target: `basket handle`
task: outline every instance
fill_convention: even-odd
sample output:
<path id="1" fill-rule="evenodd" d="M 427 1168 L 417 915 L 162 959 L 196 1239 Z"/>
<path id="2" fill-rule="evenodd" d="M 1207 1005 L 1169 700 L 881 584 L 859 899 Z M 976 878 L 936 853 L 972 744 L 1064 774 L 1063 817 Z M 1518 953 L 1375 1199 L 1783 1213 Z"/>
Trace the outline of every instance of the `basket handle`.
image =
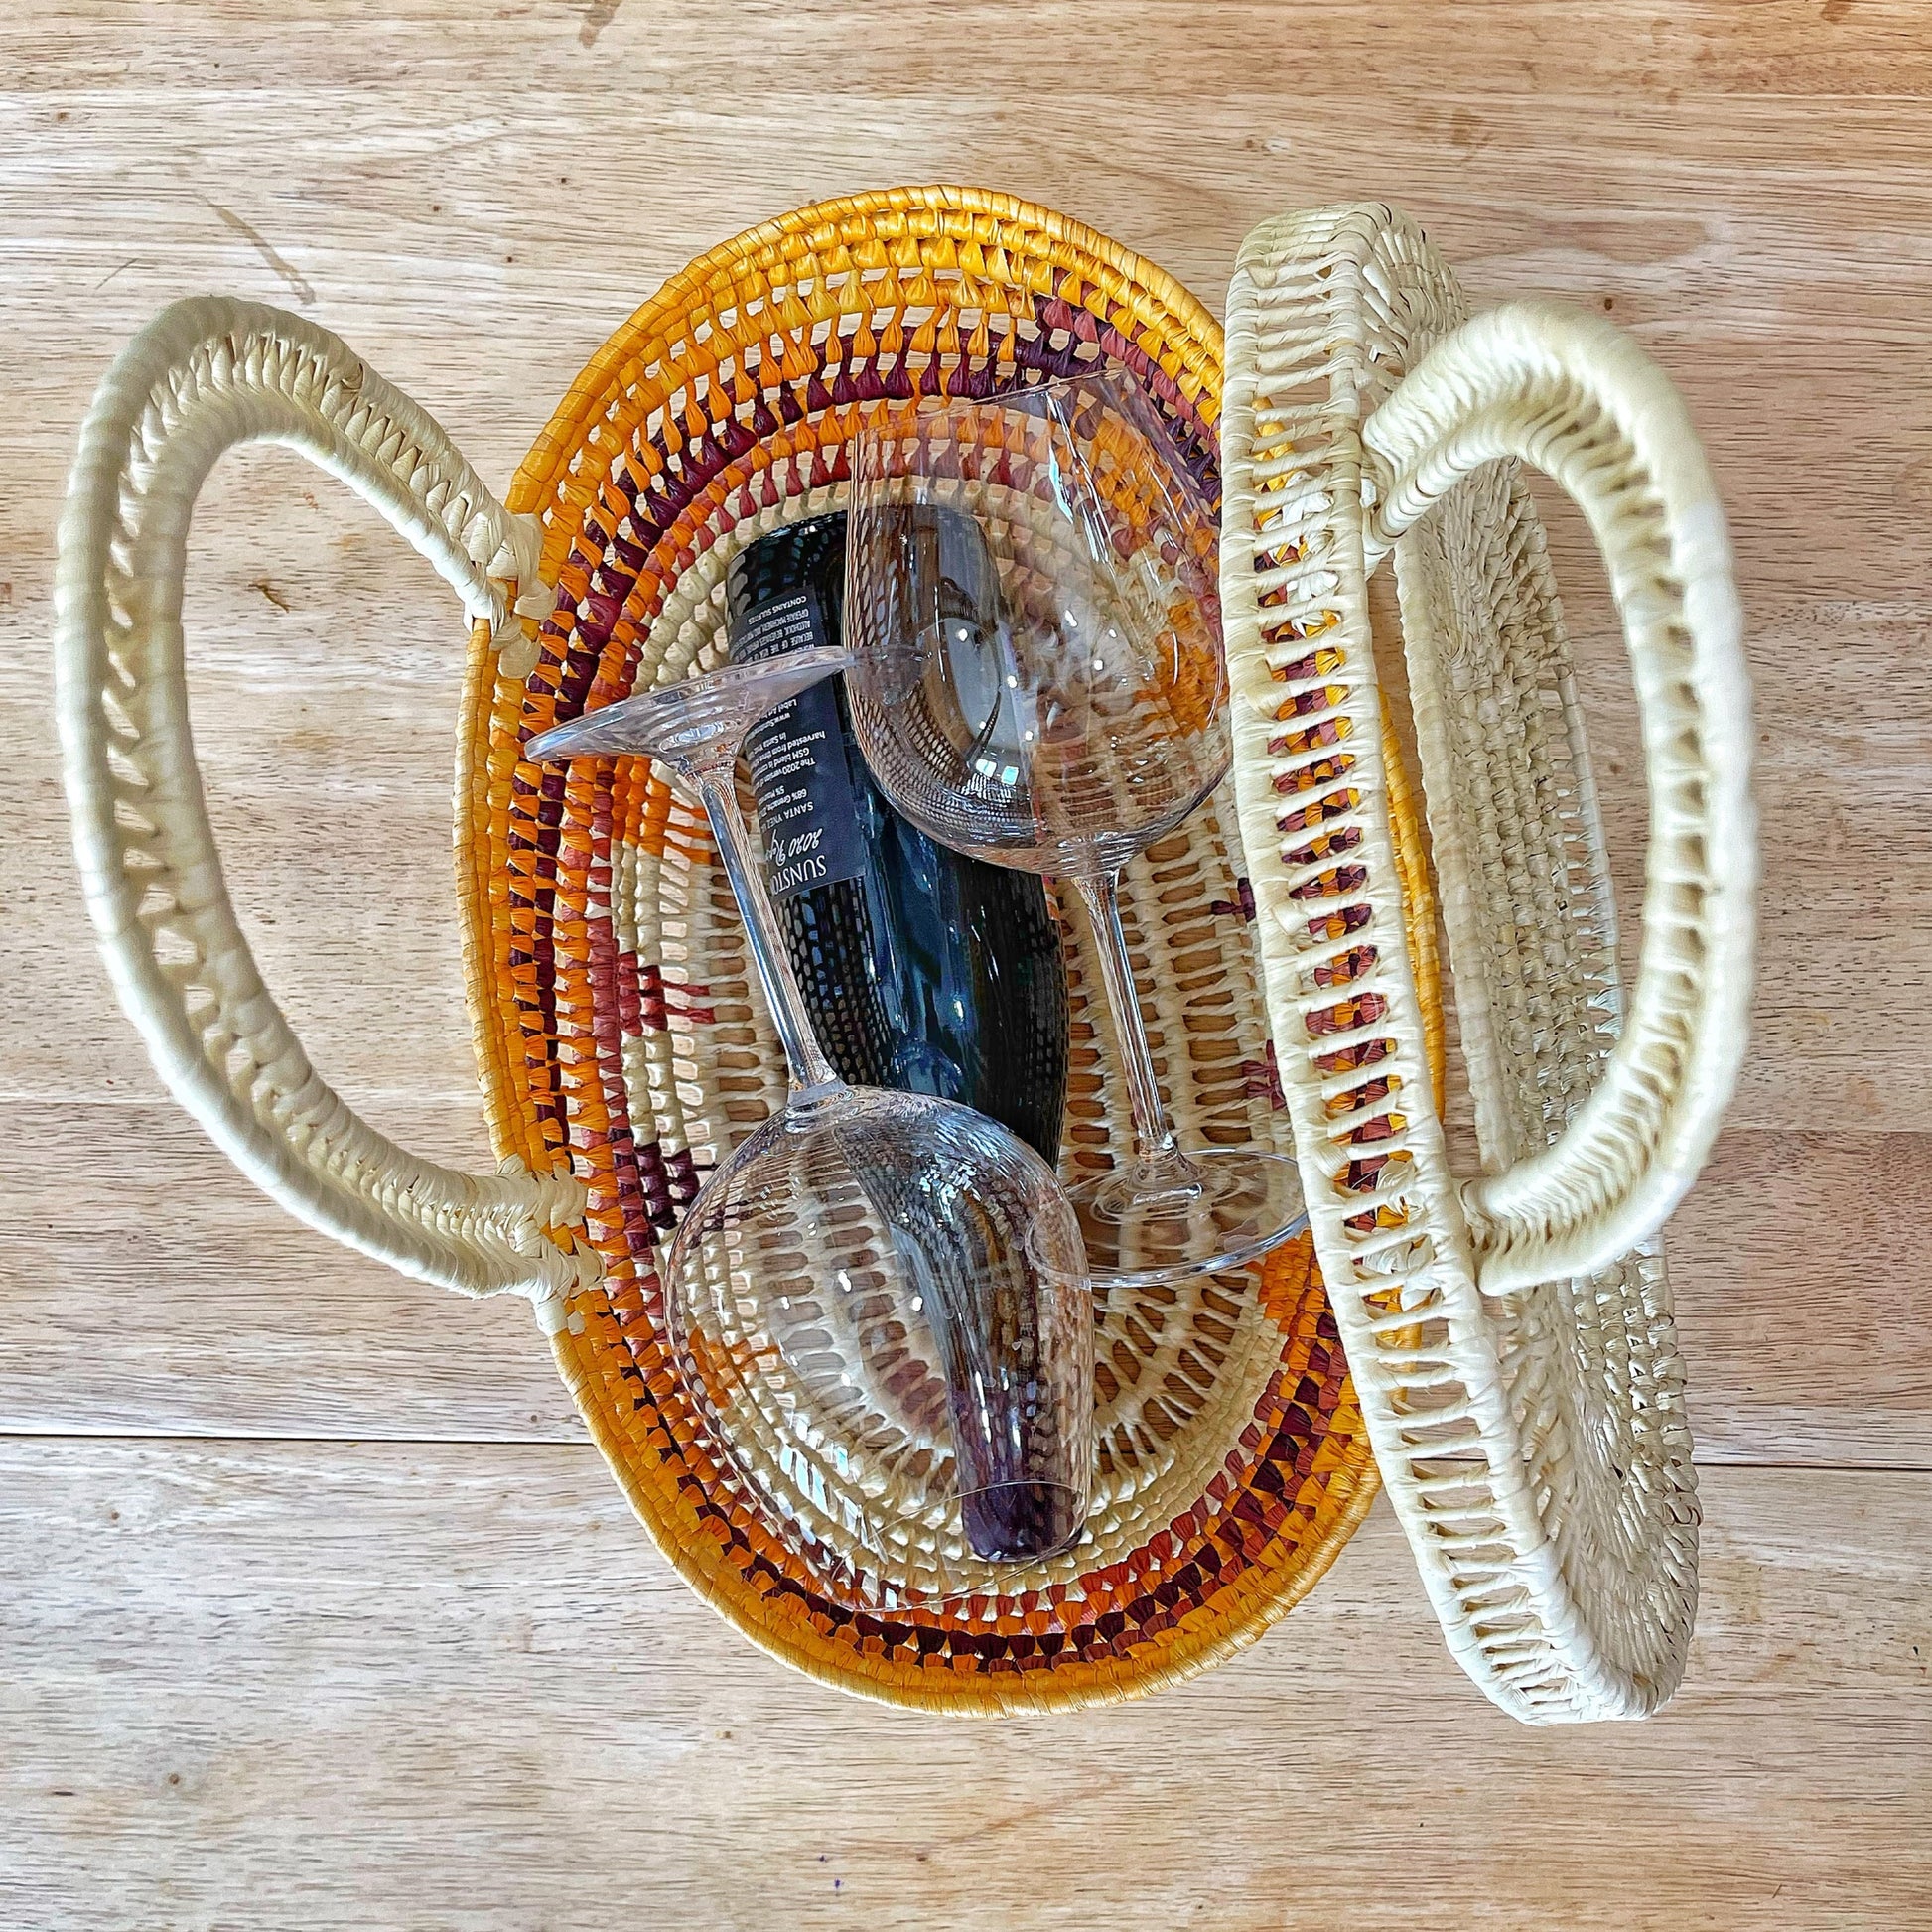
<path id="1" fill-rule="evenodd" d="M 85 896 L 115 988 L 173 1093 L 256 1184 L 312 1226 L 414 1277 L 477 1295 L 511 1289 L 547 1303 L 581 1279 L 580 1259 L 551 1232 L 582 1221 L 585 1188 L 567 1174 L 535 1175 L 513 1159 L 494 1174 L 468 1176 L 409 1154 L 366 1125 L 318 1075 L 262 981 L 228 898 L 196 765 L 189 721 L 180 615 L 192 504 L 216 458 L 233 444 L 260 439 L 296 448 L 374 504 L 519 657 L 530 649 L 514 614 L 545 611 L 536 520 L 506 512 L 433 421 L 327 332 L 276 309 L 209 296 L 174 304 L 132 341 L 102 381 L 85 423 L 60 530 L 57 584 L 57 704 L 67 786 Z"/>
<path id="2" fill-rule="evenodd" d="M 1703 452 L 1675 388 L 1629 337 L 1595 318 L 1548 304 L 1508 304 L 1463 325 L 1435 346 L 1363 425 L 1371 487 L 1370 566 L 1457 480 L 1495 458 L 1516 457 L 1553 477 L 1584 510 L 1607 567 L 1638 693 L 1651 814 L 1640 962 L 1625 1024 L 1598 1084 L 1554 1143 L 1503 1173 L 1464 1182 L 1461 1192 L 1485 1291 L 1497 1292 L 1595 1270 L 1636 1246 L 1664 1221 L 1703 1166 L 1742 1060 L 1752 977 L 1757 839 L 1749 783 L 1749 692 L 1725 523 Z"/>

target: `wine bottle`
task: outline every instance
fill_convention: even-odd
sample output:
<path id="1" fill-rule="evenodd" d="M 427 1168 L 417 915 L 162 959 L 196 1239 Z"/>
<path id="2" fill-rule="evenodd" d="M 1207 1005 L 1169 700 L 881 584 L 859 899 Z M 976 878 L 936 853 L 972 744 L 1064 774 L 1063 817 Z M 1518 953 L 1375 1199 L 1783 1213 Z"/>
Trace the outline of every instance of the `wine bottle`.
<path id="1" fill-rule="evenodd" d="M 1059 934 L 1040 879 L 950 852 L 900 818 L 879 793 L 852 733 L 842 679 L 833 678 L 784 703 L 755 726 L 745 742 L 766 862 L 766 886 L 823 1051 L 844 1080 L 957 1100 L 1001 1122 L 1052 1164 L 1057 1156 L 1066 1083 L 1068 1024 Z M 729 654 L 735 664 L 837 641 L 842 635 L 845 514 L 836 512 L 771 531 L 740 552 L 727 576 Z M 981 542 L 971 518 L 956 517 L 955 542 Z"/>

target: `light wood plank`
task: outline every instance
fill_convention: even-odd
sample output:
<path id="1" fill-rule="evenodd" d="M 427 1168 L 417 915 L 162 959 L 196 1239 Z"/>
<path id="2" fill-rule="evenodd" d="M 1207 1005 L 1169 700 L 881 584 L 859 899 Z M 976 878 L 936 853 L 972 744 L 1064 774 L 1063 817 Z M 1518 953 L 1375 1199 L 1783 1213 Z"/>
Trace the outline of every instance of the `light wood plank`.
<path id="1" fill-rule="evenodd" d="M 1099 0 L 1045 0 L 1020 31 L 1005 0 L 915 0 L 901 20 L 917 33 L 886 37 L 834 0 L 745 0 L 729 13 L 678 0 L 649 12 L 512 0 L 455 31 L 442 0 L 344 0 L 325 17 L 290 16 L 267 0 L 222 0 L 154 10 L 200 34 L 157 37 L 89 0 L 51 0 L 15 28 L 21 86 L 37 89 L 148 81 L 228 93 L 321 80 L 345 90 L 380 82 L 418 85 L 428 105 L 438 89 L 468 84 L 503 91 L 502 56 L 519 48 L 534 78 L 600 79 L 605 86 L 545 102 L 557 120 L 618 105 L 626 80 L 643 99 L 680 89 L 704 93 L 721 115 L 750 104 L 735 88 L 755 57 L 767 79 L 756 104 L 782 118 L 828 92 L 890 77 L 903 94 L 931 90 L 987 108 L 1105 103 L 1133 97 L 1180 114 L 1263 93 L 1274 66 L 1296 56 L 1305 94 L 1320 97 L 1358 87 L 1368 126 L 1391 111 L 1387 98 L 1654 97 L 1657 102 L 1793 95 L 1911 96 L 1932 92 L 1932 60 L 1909 0 L 1860 0 L 1826 14 L 1804 0 L 1768 0 L 1744 13 L 1710 0 L 1665 10 L 1643 0 L 1605 0 L 1579 33 L 1559 0 L 1508 0 L 1468 10 L 1456 33 L 1395 34 L 1375 0 L 1309 0 L 1289 40 L 1270 0 L 1155 0 L 1122 18 Z M 1110 27 L 1106 62 L 1059 61 L 1050 98 L 1040 92 L 1041 52 L 1082 53 L 1086 34 Z M 1424 124 L 1439 145 L 1447 131 Z"/>
<path id="2" fill-rule="evenodd" d="M 578 1441 L 584 1433 L 522 1302 L 473 1304 L 405 1281 L 297 1224 L 254 1190 L 172 1105 L 16 1108 L 16 1139 L 0 1147 L 0 1185 L 13 1205 L 0 1236 L 0 1429 L 13 1433 Z M 1895 1231 L 1932 1223 L 1932 1136 L 1827 1137 L 1736 1132 L 1724 1137 L 1712 1168 L 1673 1223 L 1669 1244 L 1700 1459 L 1932 1468 L 1932 1256 Z M 464 1115 L 396 1110 L 389 1123 L 418 1146 L 460 1144 Z M 112 1170 L 112 1195 L 73 1186 L 71 1176 Z"/>
<path id="3" fill-rule="evenodd" d="M 1690 1195 L 1666 1234 L 1700 1461 L 1808 1462 L 1932 1469 L 1932 1272 L 1910 1230 L 1932 1224 L 1932 1137 L 1895 1134 L 1842 1137 L 1735 1132 L 1723 1136 L 1705 1179 Z"/>
<path id="4" fill-rule="evenodd" d="M 753 1654 L 670 1579 L 586 1449 L 0 1445 L 0 1594 L 11 1639 L 36 1665 L 0 1684 L 9 1850 L 0 1888 L 11 1923 L 512 1926 L 629 1922 L 716 1926 L 1383 1928 L 1764 1928 L 1921 1926 L 1932 1883 L 1932 1635 L 1919 1549 L 1928 1478 L 1724 1471 L 1708 1477 L 1707 1599 L 1688 1689 L 1661 1721 L 1637 1727 L 1543 1733 L 1517 1728 L 1483 1703 L 1443 1652 L 1394 1524 L 1380 1509 L 1308 1603 L 1242 1661 L 1148 1703 L 1059 1720 L 943 1724 L 851 1703 Z"/>
<path id="5" fill-rule="evenodd" d="M 34 1105 L 13 1110 L 16 1139 L 0 1149 L 0 1180 L 11 1206 L 0 1232 L 0 1426 L 4 1433 L 582 1441 L 585 1432 L 523 1299 L 473 1301 L 405 1279 L 296 1222 L 254 1188 L 172 1103 L 137 1107 Z M 391 1119 L 415 1146 L 451 1139 L 448 1118 L 420 1111 Z M 112 1173 L 112 1190 L 75 1189 L 72 1174 Z"/>
<path id="6" fill-rule="evenodd" d="M 1824 22 L 1812 6 L 1708 7 L 1599 9 L 1587 34 L 1551 4 L 1483 8 L 1431 45 L 1427 86 L 1391 83 L 1413 56 L 1360 4 L 1298 8 L 1292 36 L 1261 7 L 1141 8 L 1131 27 L 1091 1 L 1050 7 L 1021 35 L 1001 7 L 918 7 L 889 36 L 840 11 L 620 7 L 586 48 L 587 11 L 522 5 L 453 28 L 442 6 L 352 9 L 329 31 L 254 7 L 42 8 L 16 24 L 0 238 L 9 251 L 9 403 L 0 638 L 12 715 L 44 719 L 47 544 L 75 424 L 104 355 L 169 296 L 211 284 L 292 303 L 337 327 L 442 415 L 489 476 L 504 478 L 575 370 L 617 319 L 694 251 L 809 195 L 906 176 L 984 177 L 1076 211 L 1151 253 L 1217 302 L 1240 233 L 1274 207 L 1348 194 L 1386 194 L 1428 218 L 1480 297 L 1544 293 L 1603 305 L 1651 344 L 1684 385 L 1729 498 L 1755 627 L 1768 886 L 1757 1043 L 1735 1119 L 1762 1128 L 1932 1128 L 1932 346 L 1918 321 L 1932 288 L 1932 175 L 1922 142 L 1927 34 L 1913 9 L 1861 0 Z M 199 523 L 194 604 L 199 727 L 240 898 L 257 913 L 272 974 L 351 1092 L 466 1090 L 443 837 L 445 752 L 461 639 L 440 586 L 373 521 L 285 457 L 247 456 L 223 468 Z M 51 762 L 27 750 L 16 777 L 28 830 L 0 855 L 16 970 L 39 988 L 40 1029 L 0 1043 L 0 1093 L 151 1095 L 98 980 L 69 969 L 82 943 Z M 1559 545 L 1603 728 L 1607 799 L 1627 887 L 1635 887 L 1642 834 L 1622 673 L 1589 561 L 1574 534 Z M 1088 45 L 1105 33 L 1105 74 L 1067 73 L 1044 114 L 1030 87 L 1036 44 Z M 1272 66 L 1314 94 L 1290 110 L 1263 89 Z M 1113 104 L 1138 85 L 1129 150 Z M 755 47 L 760 84 L 726 84 Z M 1810 114 L 1790 94 L 1852 95 Z"/>
<path id="7" fill-rule="evenodd" d="M 1920 118 L 1903 12 L 1861 5 L 1825 35 L 1806 9 L 1757 8 L 1745 69 L 1726 9 L 1613 9 L 1581 39 L 1544 6 L 1485 9 L 1443 51 L 1430 96 L 1345 89 L 1392 58 L 1367 9 L 1333 4 L 1297 16 L 1326 144 L 1297 139 L 1251 70 L 1169 58 L 1184 25 L 1199 55 L 1273 43 L 1254 8 L 1136 14 L 1105 86 L 1163 68 L 1125 173 L 1091 139 L 1105 88 L 1058 88 L 1059 134 L 1042 138 L 999 82 L 1011 46 L 977 7 L 926 10 L 916 37 L 881 40 L 837 16 L 619 11 L 587 52 L 584 15 L 521 7 L 464 26 L 432 5 L 351 10 L 348 40 L 268 9 L 161 10 L 162 32 L 76 5 L 26 22 L 10 108 L 28 139 L 0 181 L 0 227 L 18 251 L 11 354 L 39 358 L 7 433 L 21 486 L 0 500 L 13 600 L 0 596 L 0 686 L 15 716 L 43 712 L 47 527 L 87 386 L 108 346 L 169 295 L 209 280 L 294 302 L 352 333 L 500 477 L 609 323 L 690 251 L 812 191 L 947 161 L 1085 212 L 1217 294 L 1241 228 L 1272 205 L 1376 186 L 1423 210 L 1483 295 L 1546 291 L 1609 305 L 1658 348 L 1686 386 L 1730 490 L 1747 593 L 1765 622 L 1758 695 L 1768 874 L 1758 1042 L 1734 1119 L 1784 1130 L 1932 1126 L 1928 801 L 1927 519 L 1895 513 L 1925 495 L 1932 351 L 1911 322 L 1932 287 L 1932 176 L 1908 140 Z M 25 746 L 14 766 L 19 826 L 0 846 L 0 892 L 20 915 L 0 942 L 34 1019 L 0 1037 L 0 1092 L 50 1106 L 16 1142 L 33 1197 L 54 1199 L 59 1253 L 24 1253 L 7 1301 L 19 1338 L 0 1370 L 17 1426 L 436 1435 L 574 1433 L 515 1310 L 452 1312 L 279 1220 L 162 1110 L 157 1084 L 91 968 L 50 754 Z M 438 584 L 377 522 L 285 454 L 254 451 L 222 466 L 201 510 L 192 609 L 199 739 L 244 920 L 319 1063 L 383 1126 L 452 1161 L 486 1160 L 463 1027 L 444 801 L 460 639 Z M 1917 1256 L 1888 1256 L 1883 1291 L 1838 1303 L 1820 1285 L 1869 1273 L 1846 1200 L 1882 1224 L 1885 1205 L 1861 1177 L 1874 1158 L 1918 1198 L 1918 1144 L 1872 1154 L 1805 1142 L 1794 1166 L 1735 1185 L 1722 1158 L 1677 1228 L 1678 1276 L 1706 1454 L 1922 1463 L 1928 1440 Z M 1552 517 L 1596 717 L 1611 824 L 1626 887 L 1634 889 L 1643 823 L 1626 679 L 1581 531 Z M 718 80 L 755 23 L 780 83 L 750 104 Z M 513 101 L 525 75 L 549 73 L 554 181 Z M 966 92 L 927 85 L 957 36 L 996 42 Z M 1806 116 L 1772 82 L 1799 72 L 1863 96 Z M 70 1177 L 111 1172 L 137 1231 L 131 1241 Z M 141 1319 L 101 1323 L 89 1283 L 141 1294 Z M 215 207 L 248 221 L 316 294 L 310 303 Z M 1100 16 L 1080 4 L 1051 10 L 1054 31 L 1089 36 Z M 1863 851 L 1876 904 L 1843 889 L 1847 853 Z M 106 1128 L 78 1099 L 131 1102 L 142 1115 Z M 845 111 L 827 115 L 809 93 L 837 69 Z M 1235 175 L 1207 133 L 1244 131 Z M 1830 667 L 1836 704 L 1788 666 Z M 755 114 L 786 139 L 744 144 Z M 909 102 L 931 140 L 907 145 Z"/>

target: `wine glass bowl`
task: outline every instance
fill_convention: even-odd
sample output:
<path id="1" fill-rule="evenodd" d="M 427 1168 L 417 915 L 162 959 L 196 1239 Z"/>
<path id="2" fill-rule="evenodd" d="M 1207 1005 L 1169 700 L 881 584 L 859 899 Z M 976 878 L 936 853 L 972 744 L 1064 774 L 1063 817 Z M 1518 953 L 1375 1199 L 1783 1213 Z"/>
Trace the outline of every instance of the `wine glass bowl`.
<path id="1" fill-rule="evenodd" d="M 855 1604 L 935 1601 L 999 1587 L 999 1565 L 1049 1561 L 1079 1538 L 1092 1477 L 1093 1306 L 1077 1222 L 1050 1167 L 997 1121 L 936 1096 L 849 1086 L 836 1077 L 813 1034 L 737 802 L 733 766 L 748 728 L 772 707 L 846 665 L 844 652 L 828 647 L 797 651 L 653 688 L 531 740 L 532 760 L 642 753 L 663 761 L 703 807 L 745 920 L 755 966 L 790 1067 L 786 1105 L 729 1153 L 689 1206 L 661 1266 L 667 1331 L 686 1389 L 706 1420 L 708 1438 L 794 1547 L 839 1578 Z"/>
<path id="2" fill-rule="evenodd" d="M 783 1487 L 773 1511 L 800 1552 L 837 1569 L 858 1601 L 937 1600 L 998 1587 L 992 1565 L 1053 1558 L 1079 1536 L 1090 1486 L 1092 1311 L 1075 1220 L 1044 1162 L 983 1115 L 924 1096 L 842 1087 L 764 1122 L 692 1204 L 665 1259 L 667 1318 L 682 1375 L 713 1420 L 713 1435 L 749 1486 L 770 1492 L 774 1469 Z"/>
<path id="3" fill-rule="evenodd" d="M 895 807 L 937 841 L 985 861 L 1065 879 L 1077 889 L 1096 938 L 1133 1107 L 1136 1145 L 1130 1160 L 1071 1190 L 1095 1281 L 1150 1282 L 1252 1259 L 1307 1224 L 1295 1163 L 1269 1149 L 1180 1147 L 1168 1115 L 1120 921 L 1119 876 L 1129 861 L 1173 832 L 1221 782 L 1230 760 L 1216 579 L 1217 517 L 1143 391 L 1120 370 L 1098 370 L 981 400 L 916 402 L 877 413 L 853 444 L 845 609 L 852 724 L 876 779 Z"/>
<path id="4" fill-rule="evenodd" d="M 1217 602 L 1209 557 L 1198 554 L 1212 517 L 1191 479 L 1162 462 L 1159 422 L 1132 384 L 1099 376 L 981 403 L 902 413 L 857 445 L 846 620 L 858 662 L 847 688 L 869 763 L 898 810 L 942 843 L 996 863 L 1066 878 L 1114 871 L 1182 822 L 1218 784 L 1229 766 Z M 1097 414 L 1110 435 L 1075 434 Z"/>

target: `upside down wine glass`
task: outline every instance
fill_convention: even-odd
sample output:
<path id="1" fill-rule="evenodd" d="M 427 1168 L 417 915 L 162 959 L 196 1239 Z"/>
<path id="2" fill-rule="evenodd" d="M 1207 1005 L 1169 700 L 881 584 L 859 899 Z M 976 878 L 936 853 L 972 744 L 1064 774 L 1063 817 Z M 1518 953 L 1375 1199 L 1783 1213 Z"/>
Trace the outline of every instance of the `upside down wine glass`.
<path id="1" fill-rule="evenodd" d="M 877 415 L 853 446 L 845 622 L 855 667 L 846 680 L 855 730 L 876 778 L 896 809 L 939 842 L 989 862 L 1072 880 L 1098 940 L 1133 1112 L 1134 1153 L 1116 1169 L 1070 1189 L 1094 1283 L 1146 1284 L 1250 1260 L 1307 1224 L 1295 1164 L 1268 1149 L 1180 1146 L 1159 1085 L 1119 911 L 1119 876 L 1131 858 L 1175 830 L 1223 778 L 1230 760 L 1216 579 L 1217 517 L 1143 391 L 1124 371 L 1095 371 L 982 401 L 909 405 Z"/>
<path id="2" fill-rule="evenodd" d="M 847 1086 L 836 1077 L 815 1039 L 735 795 L 734 766 L 745 732 L 763 714 L 848 663 L 843 651 L 819 647 L 650 690 L 540 735 L 528 747 L 534 760 L 640 753 L 663 762 L 704 809 L 748 931 L 754 964 L 788 1061 L 786 1104 L 721 1162 L 685 1214 L 662 1265 L 667 1323 L 687 1389 L 706 1412 L 714 1440 L 805 1553 L 855 1569 L 853 1594 L 874 1601 L 881 1579 L 939 1601 L 963 1588 L 944 1553 L 948 1535 L 983 1565 L 1050 1557 L 1077 1539 L 1087 1510 L 1092 1468 L 1092 1303 L 1076 1221 L 1049 1167 L 1005 1128 L 968 1108 L 929 1096 Z"/>

